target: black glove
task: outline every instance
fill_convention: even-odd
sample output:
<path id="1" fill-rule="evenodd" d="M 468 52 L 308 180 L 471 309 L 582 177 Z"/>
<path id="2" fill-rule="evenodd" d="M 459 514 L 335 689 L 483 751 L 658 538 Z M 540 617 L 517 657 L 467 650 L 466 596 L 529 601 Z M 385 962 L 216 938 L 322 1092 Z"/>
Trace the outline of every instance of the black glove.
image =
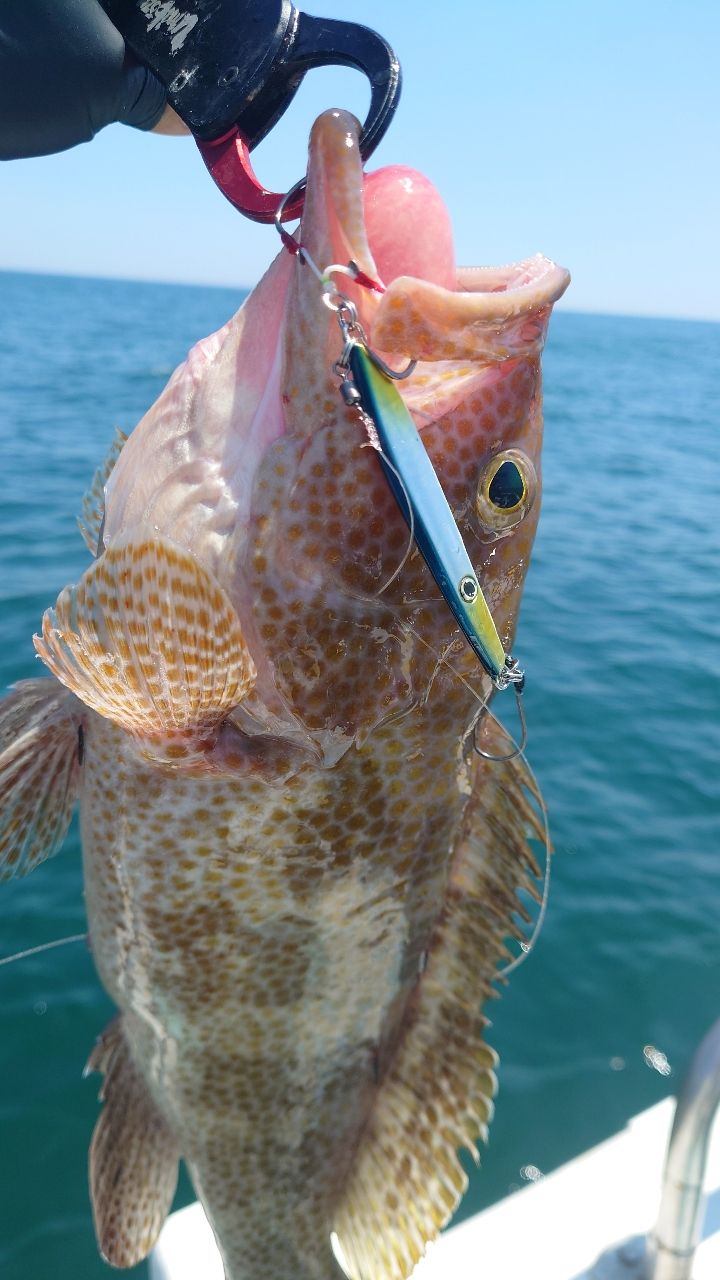
<path id="1" fill-rule="evenodd" d="M 0 0 L 0 159 L 36 156 L 60 151 L 89 140 L 106 125 L 117 120 L 144 130 L 153 129 L 164 109 L 166 100 L 163 84 L 126 48 L 122 37 L 109 20 L 97 0 Z"/>

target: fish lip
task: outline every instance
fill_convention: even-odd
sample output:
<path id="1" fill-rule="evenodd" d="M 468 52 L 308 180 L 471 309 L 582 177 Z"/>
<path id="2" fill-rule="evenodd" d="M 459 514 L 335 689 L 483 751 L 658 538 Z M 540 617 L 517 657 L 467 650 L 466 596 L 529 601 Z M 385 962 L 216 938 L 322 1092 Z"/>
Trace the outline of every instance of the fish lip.
<path id="1" fill-rule="evenodd" d="M 356 285 L 347 277 L 334 276 L 334 283 L 358 308 L 360 321 L 371 343 L 384 353 L 431 361 L 452 358 L 473 358 L 492 363 L 512 356 L 529 355 L 541 348 L 551 307 L 569 285 L 569 272 L 540 253 L 503 266 L 455 267 L 455 288 L 449 288 L 418 275 L 397 275 L 381 292 Z M 311 134 L 306 206 L 299 238 L 321 271 L 330 263 L 355 262 L 366 276 L 378 281 L 378 273 L 368 238 L 364 204 L 364 176 L 359 151 L 360 123 L 346 111 L 331 110 L 318 117 Z"/>
<path id="2" fill-rule="evenodd" d="M 552 305 L 562 296 L 570 282 L 570 273 L 540 252 L 518 262 L 497 267 L 490 266 L 458 267 L 455 293 L 472 295 L 477 310 L 489 318 L 503 319 L 537 307 Z"/>
<path id="3" fill-rule="evenodd" d="M 509 359 L 535 356 L 542 350 L 552 305 L 565 291 L 571 279 L 567 271 L 540 253 L 530 258 L 501 267 L 459 268 L 456 274 L 456 290 L 451 290 L 417 278 L 399 277 L 392 281 L 377 307 L 372 326 L 372 339 L 386 353 L 428 361 L 451 360 L 471 360 L 482 365 L 496 364 Z"/>
<path id="4" fill-rule="evenodd" d="M 321 272 L 333 263 L 345 264 L 351 261 L 375 280 L 376 268 L 369 249 L 365 226 L 363 191 L 364 178 L 359 146 L 361 127 L 359 122 L 351 113 L 333 108 L 318 117 L 311 129 L 305 203 L 299 234 L 300 243 Z M 354 288 L 348 280 L 348 289 Z"/>

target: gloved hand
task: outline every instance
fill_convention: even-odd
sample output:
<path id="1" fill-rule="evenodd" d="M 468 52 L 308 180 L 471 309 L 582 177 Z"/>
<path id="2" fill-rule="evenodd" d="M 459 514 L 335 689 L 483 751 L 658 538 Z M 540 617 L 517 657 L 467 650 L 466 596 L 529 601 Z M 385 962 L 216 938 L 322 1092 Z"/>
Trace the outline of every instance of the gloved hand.
<path id="1" fill-rule="evenodd" d="M 135 58 L 96 0 L 0 0 L 0 159 L 36 156 L 60 151 L 89 140 L 108 123 L 119 121 L 141 129 L 175 133 L 189 132 L 166 102 L 165 91 L 159 80 Z"/>

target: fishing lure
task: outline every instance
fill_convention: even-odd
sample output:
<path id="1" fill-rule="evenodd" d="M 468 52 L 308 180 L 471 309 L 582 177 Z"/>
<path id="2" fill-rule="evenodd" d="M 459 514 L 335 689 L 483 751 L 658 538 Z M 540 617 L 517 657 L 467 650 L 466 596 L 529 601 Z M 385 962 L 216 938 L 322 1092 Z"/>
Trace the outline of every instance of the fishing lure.
<path id="1" fill-rule="evenodd" d="M 358 336 L 346 335 L 345 350 L 334 368 L 342 376 L 341 391 L 347 403 L 356 404 L 362 411 L 376 437 L 380 462 L 393 495 L 442 594 L 479 661 L 499 690 L 514 684 L 520 687 L 524 677 L 513 657 L 506 655 L 461 535 L 439 480 L 411 416 L 395 385 L 397 376 L 368 346 L 358 325 Z M 413 370 L 409 366 L 401 376 L 407 376 Z"/>

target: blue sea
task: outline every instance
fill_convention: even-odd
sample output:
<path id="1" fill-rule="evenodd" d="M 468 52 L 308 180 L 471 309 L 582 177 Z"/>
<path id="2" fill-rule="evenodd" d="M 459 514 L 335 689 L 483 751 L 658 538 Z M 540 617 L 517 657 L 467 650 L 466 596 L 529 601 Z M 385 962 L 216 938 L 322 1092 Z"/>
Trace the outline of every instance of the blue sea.
<path id="1" fill-rule="evenodd" d="M 493 1006 L 490 1039 L 501 1055 L 500 1089 L 490 1143 L 460 1212 L 474 1212 L 522 1184 L 527 1165 L 546 1172 L 620 1128 L 627 1118 L 673 1090 L 699 1037 L 720 1013 L 720 465 L 720 326 L 693 322 L 581 315 L 563 311 L 553 318 L 545 362 L 546 432 L 544 507 L 516 647 L 528 672 L 529 754 L 547 799 L 555 848 L 549 909 L 538 947 Z M 74 521 L 82 496 L 118 425 L 129 432 L 193 342 L 224 322 L 242 299 L 230 290 L 0 273 L 0 686 L 39 673 L 30 640 L 44 609 L 89 563 Z M 98 1077 L 81 1078 L 88 1052 L 113 1013 L 83 942 L 0 967 L 0 1275 L 3 1280 L 98 1280 L 111 1274 L 96 1254 L 87 1190 L 87 1147 L 97 1111 Z M 63 851 L 24 880 L 0 885 L 0 955 L 85 929 L 79 847 L 75 824 Z M 178 1204 L 191 1195 L 182 1181 Z"/>

